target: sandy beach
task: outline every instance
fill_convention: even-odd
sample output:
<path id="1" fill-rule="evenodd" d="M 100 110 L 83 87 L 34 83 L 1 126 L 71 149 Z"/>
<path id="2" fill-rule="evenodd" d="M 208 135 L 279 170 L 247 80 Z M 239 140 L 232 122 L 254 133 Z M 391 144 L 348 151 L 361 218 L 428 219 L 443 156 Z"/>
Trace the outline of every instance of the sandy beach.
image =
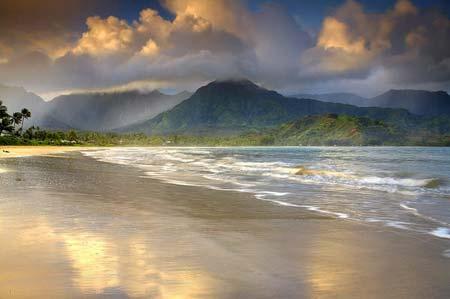
<path id="1" fill-rule="evenodd" d="M 245 193 L 217 191 L 194 187 L 170 185 L 144 176 L 134 168 L 99 162 L 78 153 L 81 148 L 22 148 L 8 147 L 15 156 L 36 153 L 52 156 L 20 157 L 0 160 L 0 187 L 0 298 L 447 298 L 450 293 L 450 259 L 441 254 L 450 248 L 449 241 L 426 236 L 418 237 L 412 233 L 399 234 L 395 229 L 360 224 L 258 200 Z"/>
<path id="2" fill-rule="evenodd" d="M 40 156 L 47 155 L 56 154 L 75 151 L 79 151 L 89 149 L 95 149 L 95 147 L 90 147 L 68 146 L 0 146 L 0 158 L 12 158 L 17 157 L 36 156 Z"/>

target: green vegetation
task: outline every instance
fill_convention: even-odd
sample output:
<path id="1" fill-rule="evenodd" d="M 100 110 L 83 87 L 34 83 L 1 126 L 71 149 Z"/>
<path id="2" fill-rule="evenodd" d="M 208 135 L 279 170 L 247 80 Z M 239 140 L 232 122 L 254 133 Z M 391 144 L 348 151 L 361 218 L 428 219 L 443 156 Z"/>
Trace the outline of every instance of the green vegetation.
<path id="1" fill-rule="evenodd" d="M 450 125 L 450 120 L 448 117 L 429 119 L 418 121 L 415 125 L 411 124 L 407 127 L 401 124 L 395 125 L 385 122 L 364 117 L 357 117 L 344 115 L 328 114 L 321 116 L 307 116 L 296 121 L 284 124 L 272 132 L 273 143 L 279 145 L 341 145 L 345 146 L 356 145 L 423 145 L 446 146 L 450 146 L 450 131 L 448 125 Z"/>
<path id="2" fill-rule="evenodd" d="M 450 146 L 450 134 L 441 134 L 436 131 L 428 129 L 407 130 L 388 125 L 382 122 L 362 117 L 329 114 L 322 116 L 308 116 L 296 121 L 284 124 L 276 129 L 270 129 L 257 132 L 250 132 L 238 135 L 219 136 L 203 135 L 153 135 L 149 136 L 142 133 L 129 133 L 125 134 L 70 131 L 48 131 L 32 127 L 26 130 L 20 135 L 9 135 L 0 137 L 0 144 L 17 145 L 70 145 L 75 146 L 79 145 L 88 146 L 258 146 L 337 145 L 341 146 L 362 145 L 417 145 Z M 431 124 L 424 124 L 423 128 Z"/>
<path id="3" fill-rule="evenodd" d="M 397 122 L 376 120 L 366 117 L 331 114 L 306 116 L 291 122 L 284 123 L 280 126 L 249 130 L 244 133 L 236 134 L 225 134 L 216 128 L 214 136 L 209 132 L 203 135 L 194 134 L 147 135 L 143 133 L 106 133 L 75 131 L 55 131 L 43 130 L 38 127 L 33 127 L 23 130 L 24 121 L 31 117 L 31 113 L 27 108 L 9 115 L 6 107 L 0 103 L 0 145 L 46 145 L 121 146 L 239 146 L 330 145 L 417 145 L 450 146 L 450 118 L 446 116 L 434 117 L 421 117 L 399 118 Z"/>
<path id="4" fill-rule="evenodd" d="M 21 136 L 8 135 L 0 137 L 0 145 L 43 145 L 96 146 L 224 146 L 263 145 L 265 136 L 261 134 L 245 134 L 238 136 L 229 136 L 225 137 L 215 136 L 190 136 L 184 135 L 148 136 L 142 133 L 126 133 L 128 134 L 112 133 L 84 132 L 71 130 L 69 131 L 49 131 L 31 127 L 24 132 Z"/>

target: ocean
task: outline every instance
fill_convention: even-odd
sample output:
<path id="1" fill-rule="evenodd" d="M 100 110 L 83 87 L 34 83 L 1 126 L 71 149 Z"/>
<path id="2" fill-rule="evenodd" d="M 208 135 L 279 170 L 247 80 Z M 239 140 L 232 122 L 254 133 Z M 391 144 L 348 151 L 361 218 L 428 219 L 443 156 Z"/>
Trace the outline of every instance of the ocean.
<path id="1" fill-rule="evenodd" d="M 427 234 L 446 239 L 450 239 L 450 148 L 426 147 L 229 147 L 217 148 L 195 147 L 133 148 L 124 147 L 85 151 L 83 154 L 101 161 L 132 166 L 144 171 L 146 177 L 158 179 L 170 184 L 193 186 L 218 190 L 235 191 L 253 194 L 255 200 L 269 201 L 276 205 L 286 206 L 295 209 L 305 209 L 347 221 L 363 222 L 421 234 Z"/>

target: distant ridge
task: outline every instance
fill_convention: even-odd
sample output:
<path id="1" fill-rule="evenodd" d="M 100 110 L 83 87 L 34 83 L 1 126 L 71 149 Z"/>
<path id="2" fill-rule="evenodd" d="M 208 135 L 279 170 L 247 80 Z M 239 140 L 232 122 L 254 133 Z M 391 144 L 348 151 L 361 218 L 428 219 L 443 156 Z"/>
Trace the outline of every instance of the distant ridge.
<path id="1" fill-rule="evenodd" d="M 403 108 L 408 110 L 412 113 L 420 115 L 427 115 L 431 116 L 444 115 L 450 115 L 450 96 L 444 91 L 434 91 L 436 92 L 420 90 L 390 90 L 369 100 L 367 105 L 380 107 L 399 108 Z"/>
<path id="2" fill-rule="evenodd" d="M 450 115 L 450 97 L 447 92 L 443 91 L 410 90 L 406 89 L 404 90 L 390 90 L 382 94 L 372 98 L 366 98 L 350 93 L 338 93 L 316 94 L 298 94 L 293 96 L 297 98 L 308 98 L 328 102 L 341 103 L 355 105 L 361 107 L 373 107 L 396 108 L 406 109 L 413 114 L 431 116 L 446 115 Z"/>
<path id="3" fill-rule="evenodd" d="M 46 112 L 48 105 L 41 97 L 20 87 L 8 86 L 0 84 L 0 98 L 7 107 L 10 114 L 20 111 L 24 108 L 29 109 L 32 113 L 32 117 L 25 122 L 25 127 L 33 126 L 37 126 L 49 128 L 61 128 L 66 129 L 68 128 L 64 123 L 57 120 L 51 115 L 47 115 Z"/>
<path id="4" fill-rule="evenodd" d="M 154 117 L 154 116 L 173 107 L 192 95 L 186 91 L 175 95 L 167 95 L 155 90 L 148 92 L 134 91 L 87 93 L 73 94 L 60 96 L 49 102 L 48 115 L 54 115 L 59 120 L 63 121 L 70 127 L 82 130 L 103 131 L 109 131 L 119 127 L 125 126 Z"/>
<path id="5" fill-rule="evenodd" d="M 150 134 L 204 134 L 231 133 L 274 126 L 309 115 L 331 113 L 370 117 L 383 120 L 408 118 L 409 114 L 406 110 L 375 108 L 363 108 L 337 103 L 328 103 L 310 99 L 301 99 L 285 97 L 274 91 L 265 89 L 248 80 L 216 80 L 200 88 L 188 99 L 168 111 L 162 113 L 150 120 L 134 125 L 122 128 L 123 131 L 138 131 Z"/>
<path id="6" fill-rule="evenodd" d="M 351 93 L 300 94 L 295 97 L 286 97 L 273 90 L 268 90 L 247 79 L 228 79 L 213 81 L 197 90 L 194 94 L 185 91 L 174 95 L 167 95 L 156 90 L 145 92 L 134 90 L 129 91 L 82 93 L 60 96 L 47 103 L 37 95 L 22 88 L 0 85 L 0 98 L 7 105 L 10 112 L 18 111 L 23 108 L 32 110 L 32 117 L 25 126 L 35 125 L 50 129 L 72 129 L 92 131 L 109 131 L 144 132 L 150 134 L 226 134 L 272 127 L 306 116 L 330 113 L 341 114 L 399 123 L 406 127 L 414 119 L 414 115 L 430 117 L 450 117 L 450 97 L 445 91 L 401 90 L 390 90 L 376 97 L 368 99 Z"/>
<path id="7" fill-rule="evenodd" d="M 45 102 L 42 98 L 35 94 L 27 91 L 21 87 L 17 87 L 2 85 L 0 83 L 0 98 L 8 108 L 10 112 L 19 111 L 23 108 L 27 108 L 37 113 L 41 112 L 44 108 Z"/>

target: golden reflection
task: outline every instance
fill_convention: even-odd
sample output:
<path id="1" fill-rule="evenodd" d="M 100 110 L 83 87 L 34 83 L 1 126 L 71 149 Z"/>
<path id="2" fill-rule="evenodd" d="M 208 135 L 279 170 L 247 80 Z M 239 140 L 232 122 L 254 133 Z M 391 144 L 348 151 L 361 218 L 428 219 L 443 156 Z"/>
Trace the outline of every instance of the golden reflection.
<path id="1" fill-rule="evenodd" d="M 167 255 L 168 244 L 149 235 L 141 236 L 136 235 L 124 236 L 115 235 L 114 232 L 94 233 L 85 228 L 77 227 L 55 226 L 49 218 L 42 216 L 33 216 L 29 213 L 14 212 L 14 217 L 0 212 L 0 243 L 9 245 L 0 251 L 0 263 L 3 268 L 0 274 L 0 298 L 7 298 L 12 290 L 18 297 L 56 298 L 63 297 L 68 292 L 78 294 L 102 294 L 110 292 L 120 292 L 132 297 L 171 298 L 194 298 L 211 296 L 211 292 L 217 285 L 213 279 L 195 263 L 182 257 L 192 254 L 192 248 L 178 247 L 177 256 Z M 9 282 L 2 285 L 2 281 Z"/>
<path id="2" fill-rule="evenodd" d="M 177 271 L 169 273 L 165 273 L 163 276 L 164 281 L 169 282 L 169 283 L 161 287 L 161 297 L 164 298 L 178 299 L 187 298 L 202 298 L 211 297 L 210 291 L 215 289 L 215 282 L 205 273 L 194 271 L 184 270 L 186 271 Z"/>
<path id="3" fill-rule="evenodd" d="M 155 258 L 145 244 L 145 240 L 141 238 L 132 238 L 127 243 L 127 251 L 126 254 L 130 257 L 121 259 L 120 268 L 121 272 L 125 275 L 121 275 L 121 283 L 126 291 L 126 293 L 133 297 L 141 297 L 145 295 L 154 295 L 159 293 L 158 289 L 158 285 L 161 281 L 161 277 L 159 272 L 153 264 L 152 262 Z"/>
<path id="4" fill-rule="evenodd" d="M 347 286 L 352 284 L 353 280 L 352 274 L 349 265 L 353 263 L 355 258 L 350 246 L 334 241 L 318 232 L 314 245 L 315 246 L 310 247 L 314 250 L 311 254 L 311 258 L 308 269 L 309 275 L 309 280 L 312 294 L 317 297 L 328 296 L 339 293 Z"/>
<path id="5" fill-rule="evenodd" d="M 24 215 L 23 219 L 19 219 L 10 216 L 11 210 L 8 214 L 0 212 L 0 244 L 2 244 L 0 251 L 0 263 L 1 267 L 0 276 L 0 298 L 49 298 L 62 291 L 66 285 L 70 285 L 70 279 L 60 273 L 70 273 L 71 269 L 69 264 L 65 262 L 65 255 L 61 252 L 61 248 L 56 234 L 44 217 L 28 217 Z"/>
<path id="6" fill-rule="evenodd" d="M 148 243 L 144 238 L 135 238 L 128 241 L 128 255 L 123 260 L 121 264 L 121 284 L 128 295 L 135 297 L 150 296 L 160 298 L 168 298 L 172 299 L 183 298 L 196 298 L 206 296 L 208 291 L 215 287 L 215 282 L 208 275 L 197 268 L 179 267 L 166 267 L 171 264 L 176 264 L 176 260 L 161 262 L 161 257 L 166 250 L 160 247 L 160 254 L 156 254 L 158 249 L 151 249 Z"/>
<path id="7" fill-rule="evenodd" d="M 74 269 L 76 269 L 79 274 L 72 279 L 80 290 L 86 293 L 101 293 L 107 288 L 117 287 L 119 284 L 118 261 L 119 259 L 112 244 L 101 238 L 92 234 L 85 234 L 65 233 L 61 236 L 64 243 L 70 260 Z"/>

